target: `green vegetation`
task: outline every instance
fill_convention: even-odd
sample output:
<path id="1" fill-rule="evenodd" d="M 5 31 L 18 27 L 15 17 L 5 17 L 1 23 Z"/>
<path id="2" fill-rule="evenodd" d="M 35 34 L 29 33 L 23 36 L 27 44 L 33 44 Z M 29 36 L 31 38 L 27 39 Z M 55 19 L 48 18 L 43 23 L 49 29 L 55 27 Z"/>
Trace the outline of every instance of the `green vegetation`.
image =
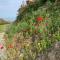
<path id="1" fill-rule="evenodd" d="M 0 19 L 0 32 L 5 32 L 6 31 L 8 27 L 10 22 L 7 21 L 1 18 Z"/>
<path id="2" fill-rule="evenodd" d="M 34 7 L 30 7 L 29 5 L 28 11 L 26 10 L 24 14 L 19 11 L 19 15 L 17 17 L 18 18 L 15 22 L 17 23 L 13 23 L 10 27 L 7 33 L 8 35 L 8 40 L 6 40 L 10 42 L 11 45 L 13 42 L 14 46 L 14 47 L 9 46 L 11 47 L 10 48 L 6 47 L 8 48 L 8 51 L 11 55 L 9 56 L 11 60 L 12 59 L 11 56 L 12 58 L 11 54 L 12 55 L 14 56 L 12 57 L 18 60 L 36 60 L 37 57 L 39 53 L 42 53 L 40 52 L 44 51 L 49 48 L 53 46 L 51 45 L 57 41 L 60 41 L 60 13 L 59 15 L 60 11 L 60 5 L 58 4 L 54 5 L 56 4 L 52 4 L 49 0 L 46 4 L 47 4 L 47 6 L 45 5 L 41 6 L 39 5 L 38 9 L 34 10 L 32 8 Z M 38 6 L 36 5 L 37 6 L 34 5 L 31 6 L 36 6 L 34 8 Z M 12 50 L 9 49 L 11 48 Z M 37 39 L 36 37 L 37 35 Z M 17 50 L 17 54 L 16 52 Z M 54 3 L 54 0 L 53 1 Z M 19 16 L 19 19 L 18 17 Z M 12 53 L 13 52 L 15 53 Z"/>
<path id="3" fill-rule="evenodd" d="M 4 32 L 8 29 L 8 25 L 10 24 L 3 24 L 1 25 L 0 26 L 0 32 Z"/>

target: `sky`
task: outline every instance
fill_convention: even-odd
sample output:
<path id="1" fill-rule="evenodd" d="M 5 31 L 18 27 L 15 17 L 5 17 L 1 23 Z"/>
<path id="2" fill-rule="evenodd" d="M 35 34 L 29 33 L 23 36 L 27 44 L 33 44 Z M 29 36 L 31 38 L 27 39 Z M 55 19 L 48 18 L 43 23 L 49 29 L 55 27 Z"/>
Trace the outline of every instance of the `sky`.
<path id="1" fill-rule="evenodd" d="M 25 0 L 4 0 L 0 0 L 0 18 L 11 20 L 15 20 L 17 15 L 17 11 L 21 5 L 23 1 L 25 2 Z"/>

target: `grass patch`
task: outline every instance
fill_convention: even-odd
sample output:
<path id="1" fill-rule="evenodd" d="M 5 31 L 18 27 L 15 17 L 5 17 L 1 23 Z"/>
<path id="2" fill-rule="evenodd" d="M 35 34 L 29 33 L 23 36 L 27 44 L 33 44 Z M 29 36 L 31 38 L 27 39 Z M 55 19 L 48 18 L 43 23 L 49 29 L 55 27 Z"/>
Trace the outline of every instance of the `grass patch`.
<path id="1" fill-rule="evenodd" d="M 4 25 L 0 25 L 0 32 L 4 32 L 9 28 L 7 28 L 9 24 L 2 24 Z"/>

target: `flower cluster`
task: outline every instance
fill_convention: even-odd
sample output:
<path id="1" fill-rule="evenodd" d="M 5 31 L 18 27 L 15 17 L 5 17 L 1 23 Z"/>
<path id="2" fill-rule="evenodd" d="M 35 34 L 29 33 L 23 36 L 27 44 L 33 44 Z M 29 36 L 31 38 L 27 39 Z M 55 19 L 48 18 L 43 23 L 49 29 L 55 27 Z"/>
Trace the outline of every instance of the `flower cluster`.
<path id="1" fill-rule="evenodd" d="M 47 23 L 48 19 L 49 18 L 44 18 L 40 16 L 41 17 L 37 17 L 35 21 L 34 19 L 34 21 L 39 23 L 33 23 L 32 26 L 32 30 L 36 32 L 37 30 L 37 32 L 41 32 L 45 31 L 46 33 L 46 28 L 48 28 L 48 21 Z M 45 20 L 46 20 L 46 21 L 45 22 Z M 41 23 L 42 22 L 44 23 Z"/>
<path id="2" fill-rule="evenodd" d="M 37 19 L 35 20 L 39 21 L 43 21 L 43 17 L 37 17 Z"/>
<path id="3" fill-rule="evenodd" d="M 14 45 L 10 44 L 9 43 L 8 48 L 13 48 L 13 46 Z"/>

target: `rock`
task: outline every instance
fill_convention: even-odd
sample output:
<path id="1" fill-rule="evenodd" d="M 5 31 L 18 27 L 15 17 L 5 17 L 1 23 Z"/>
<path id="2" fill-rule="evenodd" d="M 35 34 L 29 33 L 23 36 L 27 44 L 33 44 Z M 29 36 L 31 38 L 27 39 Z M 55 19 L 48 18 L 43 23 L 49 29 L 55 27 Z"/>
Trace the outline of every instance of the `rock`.
<path id="1" fill-rule="evenodd" d="M 53 48 L 52 46 L 50 50 L 50 48 L 43 53 L 43 52 L 37 55 L 37 56 L 36 60 L 60 60 L 60 42 L 56 42 L 53 46 Z M 48 50 L 49 50 L 49 51 L 48 52 Z"/>
<path id="2" fill-rule="evenodd" d="M 48 53 L 48 56 L 49 60 L 55 60 L 56 58 L 55 59 L 55 55 L 54 51 L 52 51 Z"/>

